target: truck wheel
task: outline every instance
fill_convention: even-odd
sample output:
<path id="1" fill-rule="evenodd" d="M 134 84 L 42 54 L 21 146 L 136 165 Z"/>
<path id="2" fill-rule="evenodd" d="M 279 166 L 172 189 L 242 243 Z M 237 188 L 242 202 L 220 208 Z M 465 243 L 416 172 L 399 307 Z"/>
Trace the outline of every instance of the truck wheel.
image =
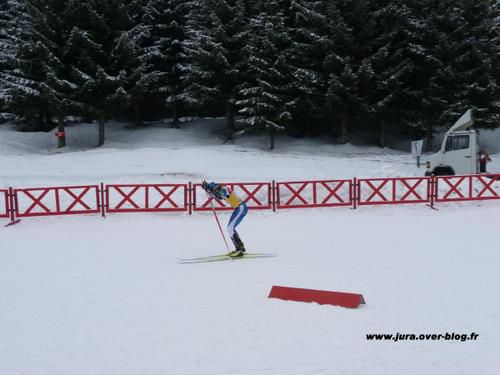
<path id="1" fill-rule="evenodd" d="M 451 175 L 455 175 L 455 173 L 453 169 L 450 167 L 446 166 L 444 167 L 436 167 L 433 174 L 438 176 Z"/>

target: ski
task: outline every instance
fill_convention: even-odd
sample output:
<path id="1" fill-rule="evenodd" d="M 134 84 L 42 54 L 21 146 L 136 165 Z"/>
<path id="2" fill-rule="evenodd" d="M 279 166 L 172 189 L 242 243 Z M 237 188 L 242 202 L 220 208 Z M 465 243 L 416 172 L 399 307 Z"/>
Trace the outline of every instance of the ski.
<path id="1" fill-rule="evenodd" d="M 222 254 L 216 255 L 184 259 L 179 259 L 179 263 L 184 264 L 202 263 L 215 262 L 231 260 L 238 260 L 249 259 L 264 258 L 275 257 L 277 254 L 265 253 L 246 253 L 240 257 L 232 257 L 227 254 Z"/>

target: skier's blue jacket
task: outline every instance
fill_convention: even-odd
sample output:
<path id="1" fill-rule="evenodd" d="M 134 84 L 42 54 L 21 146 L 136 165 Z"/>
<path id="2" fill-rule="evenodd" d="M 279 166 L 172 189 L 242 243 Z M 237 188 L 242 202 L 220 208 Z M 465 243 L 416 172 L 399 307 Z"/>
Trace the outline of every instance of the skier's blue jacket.
<path id="1" fill-rule="evenodd" d="M 208 184 L 209 188 L 213 191 L 218 191 L 223 198 L 230 206 L 234 208 L 238 208 L 242 203 L 242 201 L 233 191 L 229 191 L 225 186 L 216 184 L 214 182 L 210 182 L 212 183 Z"/>

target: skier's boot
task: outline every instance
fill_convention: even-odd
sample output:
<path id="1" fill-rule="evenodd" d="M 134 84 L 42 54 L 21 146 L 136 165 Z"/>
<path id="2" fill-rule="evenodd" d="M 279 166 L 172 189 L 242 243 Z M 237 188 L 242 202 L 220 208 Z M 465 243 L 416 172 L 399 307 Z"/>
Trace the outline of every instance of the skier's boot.
<path id="1" fill-rule="evenodd" d="M 232 238 L 233 243 L 235 246 L 235 250 L 227 254 L 231 257 L 242 257 L 244 254 L 246 250 L 244 245 L 239 236 L 237 232 L 235 232 Z"/>
<path id="2" fill-rule="evenodd" d="M 242 257 L 244 254 L 244 252 L 236 249 L 237 250 L 232 251 L 227 255 L 232 258 Z"/>

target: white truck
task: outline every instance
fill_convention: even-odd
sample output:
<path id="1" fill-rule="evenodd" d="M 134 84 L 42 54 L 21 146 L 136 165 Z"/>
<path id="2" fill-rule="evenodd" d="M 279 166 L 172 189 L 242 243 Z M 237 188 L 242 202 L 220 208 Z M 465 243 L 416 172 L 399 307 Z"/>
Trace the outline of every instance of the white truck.
<path id="1" fill-rule="evenodd" d="M 479 154 L 480 150 L 478 142 L 478 134 L 474 129 L 470 129 L 474 124 L 473 111 L 469 108 L 445 134 L 440 151 L 434 154 L 427 156 L 425 160 L 426 170 L 425 175 L 462 175 L 475 174 L 479 172 Z"/>

